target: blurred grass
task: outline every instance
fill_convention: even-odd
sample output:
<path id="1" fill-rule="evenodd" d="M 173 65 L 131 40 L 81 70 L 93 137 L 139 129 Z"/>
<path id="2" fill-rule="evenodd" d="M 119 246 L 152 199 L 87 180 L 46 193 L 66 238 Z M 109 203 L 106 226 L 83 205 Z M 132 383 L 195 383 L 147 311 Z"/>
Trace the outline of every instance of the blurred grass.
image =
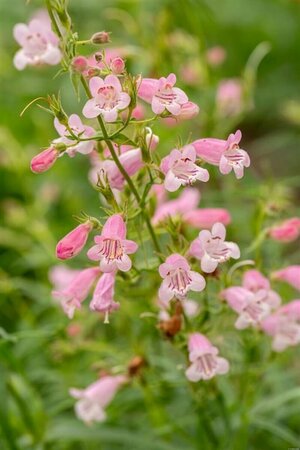
<path id="1" fill-rule="evenodd" d="M 81 108 L 74 96 L 67 76 L 55 78 L 56 68 L 27 69 L 19 74 L 12 65 L 12 58 L 17 46 L 12 37 L 12 26 L 18 22 L 26 22 L 34 10 L 42 6 L 43 1 L 0 1 L 0 119 L 0 156 L 1 204 L 0 242 L 1 250 L 0 288 L 1 301 L 0 338 L 0 395 L 0 449 L 102 450 L 257 449 L 280 449 L 300 446 L 299 427 L 299 349 L 288 350 L 282 355 L 270 355 L 269 341 L 250 330 L 238 334 L 232 327 L 234 315 L 225 311 L 219 316 L 220 307 L 213 282 L 208 293 L 210 314 L 213 319 L 209 331 L 218 336 L 224 355 L 231 361 L 232 369 L 229 376 L 214 383 L 197 385 L 194 404 L 182 372 L 184 364 L 181 353 L 168 342 L 161 339 L 153 319 L 139 319 L 140 313 L 154 310 L 149 294 L 154 282 L 150 275 L 118 293 L 123 306 L 110 327 L 104 327 L 98 317 L 83 309 L 73 321 L 81 326 L 80 336 L 69 338 L 67 331 L 68 321 L 51 299 L 47 271 L 55 262 L 54 251 L 57 240 L 75 225 L 72 216 L 82 210 L 101 217 L 98 195 L 86 181 L 88 162 L 79 155 L 74 159 L 62 158 L 50 172 L 41 176 L 30 174 L 29 159 L 56 136 L 49 116 L 36 107 L 32 107 L 20 118 L 19 113 L 33 98 L 60 91 L 68 112 L 79 112 Z M 196 86 L 186 86 L 179 78 L 179 84 L 188 90 L 191 98 L 201 106 L 203 119 L 171 129 L 156 126 L 155 130 L 161 137 L 161 151 L 166 152 L 176 143 L 177 135 L 187 139 L 192 128 L 194 138 L 215 132 L 219 125 L 225 134 L 237 125 L 243 130 L 245 146 L 254 161 L 238 189 L 233 177 L 220 181 L 213 176 L 214 189 L 204 188 L 201 206 L 227 206 L 234 219 L 229 231 L 245 251 L 253 237 L 259 205 L 279 198 L 286 187 L 292 190 L 291 202 L 282 210 L 282 217 L 299 213 L 299 186 L 300 62 L 299 55 L 300 33 L 300 2 L 290 0 L 209 0 L 147 0 L 143 1 L 71 0 L 69 9 L 82 38 L 87 38 L 97 30 L 112 30 L 113 46 L 128 44 L 135 56 L 127 61 L 133 72 L 145 74 L 177 72 L 180 65 L 189 57 L 201 60 L 206 49 L 214 45 L 223 45 L 229 55 L 223 66 L 213 71 L 204 64 L 201 68 L 202 77 Z M 136 383 L 120 392 L 109 407 L 107 423 L 89 429 L 75 420 L 72 401 L 67 394 L 70 386 L 85 386 L 96 378 L 99 370 L 117 366 L 123 368 L 134 354 L 145 355 L 149 363 L 144 384 Z M 272 49 L 259 66 L 254 97 L 254 106 L 227 130 L 228 123 L 204 127 L 206 111 L 212 111 L 216 85 L 221 78 L 240 77 L 250 54 L 260 42 L 268 42 Z M 267 242 L 261 256 L 262 267 L 266 272 L 292 262 L 299 263 L 299 245 L 284 246 Z M 171 46 L 169 35 L 179 30 L 190 36 L 180 52 Z M 292 289 L 277 285 L 286 302 L 296 296 Z M 229 424 L 221 415 L 219 391 L 223 393 Z M 88 264 L 83 255 L 70 265 L 78 267 Z M 215 437 L 206 432 L 210 425 L 215 432 Z M 129 290 L 133 294 L 131 302 L 126 299 Z"/>

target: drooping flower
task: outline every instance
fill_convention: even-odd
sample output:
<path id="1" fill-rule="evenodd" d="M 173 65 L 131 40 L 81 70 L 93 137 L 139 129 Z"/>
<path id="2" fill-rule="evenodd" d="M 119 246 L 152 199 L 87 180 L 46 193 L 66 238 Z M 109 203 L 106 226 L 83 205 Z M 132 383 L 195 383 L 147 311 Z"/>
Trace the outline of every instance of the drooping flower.
<path id="1" fill-rule="evenodd" d="M 221 173 L 223 174 L 227 174 L 234 170 L 235 174 L 238 179 L 242 178 L 244 173 L 244 167 L 250 167 L 250 159 L 248 154 L 246 151 L 239 148 L 239 143 L 241 139 L 242 135 L 240 130 L 238 130 L 234 133 L 230 134 L 226 141 L 221 139 L 211 138 L 198 139 L 192 143 L 198 156 L 206 162 L 213 165 L 218 165 Z"/>
<path id="2" fill-rule="evenodd" d="M 91 127 L 83 124 L 79 116 L 75 114 L 71 114 L 68 120 L 68 125 L 73 134 L 78 137 L 83 139 L 86 138 L 91 138 L 95 134 L 95 130 Z M 76 141 L 71 139 L 70 131 L 62 124 L 61 124 L 56 117 L 54 120 L 54 125 L 57 131 L 61 137 L 56 139 L 52 142 L 54 145 L 58 143 L 62 143 L 68 145 L 75 144 Z M 76 152 L 83 154 L 88 154 L 92 152 L 94 148 L 95 144 L 95 140 L 88 140 L 86 141 L 79 142 L 66 150 L 66 152 L 70 157 L 74 156 Z"/>
<path id="3" fill-rule="evenodd" d="M 48 170 L 53 166 L 57 159 L 59 155 L 59 151 L 54 147 L 50 147 L 32 158 L 30 166 L 33 173 L 42 173 Z"/>
<path id="4" fill-rule="evenodd" d="M 219 374 L 226 374 L 229 370 L 229 362 L 224 358 L 218 356 L 219 350 L 215 347 L 212 344 L 203 334 L 197 333 L 192 333 L 189 337 L 188 345 L 190 365 L 185 373 L 189 381 L 193 382 L 197 382 L 201 380 L 208 380 Z"/>
<path id="5" fill-rule="evenodd" d="M 284 281 L 291 285 L 292 286 L 296 289 L 300 290 L 300 265 L 292 265 L 272 273 L 272 278 L 277 280 Z"/>
<path id="6" fill-rule="evenodd" d="M 59 63 L 62 55 L 58 47 L 59 40 L 52 30 L 49 18 L 45 19 L 41 18 L 36 18 L 30 21 L 28 25 L 21 23 L 15 25 L 13 30 L 14 38 L 22 48 L 16 52 L 14 59 L 14 65 L 19 70 L 23 70 L 27 65 L 34 66 L 45 64 L 54 65 Z"/>
<path id="7" fill-rule="evenodd" d="M 178 215 L 185 217 L 185 213 L 188 213 L 188 211 L 192 210 L 198 206 L 200 199 L 200 193 L 197 189 L 193 188 L 186 188 L 177 199 L 161 202 L 160 202 L 158 206 L 152 219 L 152 224 L 156 225 L 169 217 L 173 217 Z M 164 186 L 162 185 L 156 185 L 159 186 Z"/>
<path id="8" fill-rule="evenodd" d="M 89 221 L 86 222 L 79 225 L 60 240 L 57 245 L 56 250 L 56 255 L 58 258 L 63 260 L 72 258 L 80 253 L 86 243 L 88 236 L 90 232 L 93 228 L 93 224 Z"/>
<path id="9" fill-rule="evenodd" d="M 199 208 L 195 209 L 189 208 L 189 210 L 183 214 L 183 220 L 193 227 L 203 229 L 212 227 L 214 223 L 221 222 L 223 225 L 227 225 L 231 223 L 231 216 L 228 210 L 221 208 Z"/>
<path id="10" fill-rule="evenodd" d="M 274 351 L 280 352 L 285 350 L 288 346 L 294 346 L 300 343 L 300 300 L 297 299 L 281 307 L 273 314 L 268 317 L 262 322 L 261 327 L 265 333 L 273 337 L 272 347 Z"/>
<path id="11" fill-rule="evenodd" d="M 104 80 L 99 77 L 92 77 L 89 83 L 90 90 L 93 98 L 89 99 L 86 103 L 83 109 L 83 115 L 88 118 L 95 118 L 101 114 L 106 122 L 112 122 L 116 120 L 118 115 L 118 112 L 124 109 L 129 105 L 131 100 L 129 94 L 122 91 L 122 87 L 118 78 L 114 75 L 107 75 Z"/>
<path id="12" fill-rule="evenodd" d="M 168 191 L 173 192 L 177 190 L 181 186 L 192 184 L 197 180 L 206 182 L 209 178 L 209 174 L 207 170 L 197 166 L 195 163 L 196 159 L 196 152 L 192 145 L 187 145 L 181 150 L 173 149 L 169 155 L 162 159 L 160 167 L 162 171 L 166 176 L 164 182 L 165 187 Z"/>
<path id="13" fill-rule="evenodd" d="M 242 88 L 241 81 L 237 79 L 226 79 L 221 81 L 218 87 L 216 97 L 216 102 L 218 111 L 221 115 L 228 116 L 233 116 L 239 114 L 241 111 L 243 106 L 242 103 Z"/>
<path id="14" fill-rule="evenodd" d="M 268 234 L 272 239 L 277 241 L 286 243 L 294 241 L 300 236 L 300 218 L 296 217 L 287 220 L 281 223 L 270 228 Z"/>
<path id="15" fill-rule="evenodd" d="M 173 254 L 168 257 L 164 263 L 159 266 L 159 274 L 164 279 L 161 285 L 158 294 L 161 301 L 169 301 L 174 297 L 175 297 L 181 300 L 185 299 L 187 294 L 190 290 L 198 292 L 202 291 L 205 287 L 205 281 L 202 275 L 191 270 L 190 266 L 185 258 L 178 254 Z"/>
<path id="16" fill-rule="evenodd" d="M 95 288 L 92 300 L 90 304 L 90 310 L 104 313 L 105 317 L 104 323 L 109 323 L 109 314 L 115 310 L 119 309 L 120 305 L 119 303 L 114 301 L 114 293 L 115 277 L 115 273 L 111 272 L 112 273 L 104 273 L 100 278 Z"/>
<path id="17" fill-rule="evenodd" d="M 220 223 L 215 223 L 210 231 L 208 230 L 204 230 L 200 231 L 199 236 L 192 243 L 189 250 L 190 254 L 201 261 L 201 269 L 208 274 L 214 272 L 218 265 L 225 262 L 231 258 L 238 259 L 240 256 L 240 250 L 236 243 L 225 241 L 226 231 L 224 225 Z"/>
<path id="18" fill-rule="evenodd" d="M 96 279 L 99 275 L 101 271 L 98 266 L 80 271 L 78 275 L 73 278 L 69 285 L 61 290 L 54 290 L 52 293 L 53 297 L 61 301 L 61 305 L 64 311 L 69 318 L 72 319 L 74 315 L 75 310 L 80 308 L 82 303 L 86 298 L 90 290 Z"/>
<path id="19" fill-rule="evenodd" d="M 264 318 L 265 319 L 270 314 L 272 310 L 278 308 L 281 302 L 280 296 L 273 291 L 271 291 L 264 289 L 260 289 L 255 292 L 249 290 L 244 287 L 237 286 L 233 286 L 226 289 L 221 292 L 221 297 L 225 299 L 230 307 L 240 315 L 234 324 L 237 329 L 244 329 L 250 326 L 258 326 Z"/>
<path id="20" fill-rule="evenodd" d="M 142 159 L 141 148 L 129 150 L 123 153 L 119 156 L 119 160 L 125 170 L 130 177 L 136 174 L 144 164 Z M 109 183 L 111 187 L 118 190 L 122 190 L 124 186 L 125 180 L 123 175 L 120 171 L 116 164 L 113 160 L 106 159 L 106 160 L 100 163 L 97 170 L 102 169 L 106 175 Z"/>
<path id="21" fill-rule="evenodd" d="M 83 390 L 71 388 L 69 392 L 72 397 L 78 400 L 75 405 L 75 411 L 78 418 L 88 424 L 95 422 L 103 422 L 106 418 L 105 409 L 112 400 L 123 383 L 126 383 L 127 379 L 125 375 L 108 376 L 108 375 L 101 378 L 97 381 L 93 383 Z"/>
<path id="22" fill-rule="evenodd" d="M 132 263 L 128 255 L 137 252 L 138 245 L 133 241 L 125 239 L 126 237 L 126 225 L 121 215 L 119 214 L 114 214 L 113 216 L 109 217 L 103 227 L 101 235 L 96 236 L 94 239 L 96 243 L 88 252 L 88 256 L 91 260 L 100 261 L 100 269 L 104 272 L 112 272 L 118 270 L 118 269 L 125 272 L 131 270 Z"/>
<path id="23" fill-rule="evenodd" d="M 152 109 L 155 114 L 162 114 L 166 110 L 170 113 L 176 116 L 180 114 L 182 106 L 183 105 L 188 102 L 188 97 L 182 90 L 174 86 L 176 82 L 176 75 L 171 73 L 167 78 L 161 77 L 159 80 L 155 79 L 151 79 L 143 78 L 138 89 L 138 96 L 144 100 L 151 104 Z"/>

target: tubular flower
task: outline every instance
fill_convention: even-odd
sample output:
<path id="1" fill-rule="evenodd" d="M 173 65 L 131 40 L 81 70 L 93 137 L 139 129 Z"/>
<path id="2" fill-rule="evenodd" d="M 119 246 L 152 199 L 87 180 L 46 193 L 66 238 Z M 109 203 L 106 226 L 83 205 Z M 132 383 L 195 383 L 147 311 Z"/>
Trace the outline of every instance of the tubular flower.
<path id="1" fill-rule="evenodd" d="M 30 166 L 33 173 L 42 173 L 48 170 L 53 166 L 57 159 L 59 155 L 59 151 L 55 148 L 54 147 L 50 147 L 32 158 Z"/>
<path id="2" fill-rule="evenodd" d="M 126 383 L 127 379 L 124 375 L 117 375 L 115 376 L 104 376 L 86 388 L 82 390 L 71 388 L 69 392 L 72 397 L 78 400 L 75 405 L 75 411 L 78 418 L 88 424 L 95 422 L 103 422 L 106 418 L 105 409 L 114 397 L 122 384 Z"/>
<path id="3" fill-rule="evenodd" d="M 115 273 L 104 273 L 99 280 L 94 291 L 92 300 L 90 304 L 90 310 L 104 313 L 105 317 L 104 323 L 109 323 L 109 314 L 115 310 L 119 309 L 121 305 L 113 300 L 114 294 L 115 277 Z"/>
<path id="4" fill-rule="evenodd" d="M 227 225 L 231 223 L 231 216 L 228 210 L 221 208 L 201 208 L 193 210 L 192 208 L 189 208 L 187 212 L 183 214 L 183 220 L 193 227 L 198 228 L 211 228 L 215 222 L 219 222 L 223 224 L 223 225 Z"/>
<path id="5" fill-rule="evenodd" d="M 55 118 L 54 125 L 58 133 L 61 137 L 53 141 L 53 144 L 61 143 L 72 146 L 65 151 L 71 157 L 75 156 L 76 152 L 83 154 L 88 154 L 92 152 L 94 148 L 95 144 L 95 140 L 90 140 L 79 142 L 75 144 L 71 137 L 70 131 L 76 136 L 83 139 L 92 137 L 95 133 L 95 131 L 92 127 L 84 125 L 78 115 L 74 114 L 69 116 L 68 122 L 69 130 Z"/>
<path id="6" fill-rule="evenodd" d="M 132 176 L 139 171 L 144 164 L 142 159 L 141 148 L 133 149 L 123 152 L 119 158 L 121 163 L 128 175 Z M 124 187 L 125 179 L 114 161 L 108 159 L 100 163 L 98 170 L 102 168 L 107 177 L 109 183 L 111 187 L 121 191 Z"/>
<path id="7" fill-rule="evenodd" d="M 173 115 L 177 116 L 181 113 L 182 105 L 188 102 L 188 97 L 182 90 L 174 86 L 176 82 L 176 75 L 171 73 L 167 78 L 161 77 L 159 80 L 155 79 L 148 79 L 146 78 L 142 80 L 138 90 L 139 97 L 151 104 L 152 109 L 155 114 L 162 114 L 166 110 Z"/>
<path id="8" fill-rule="evenodd" d="M 15 67 L 19 70 L 23 70 L 27 65 L 34 66 L 45 64 L 54 65 L 58 64 L 61 59 L 61 53 L 58 47 L 59 40 L 51 29 L 51 24 L 48 18 L 46 19 L 37 18 L 30 21 L 28 25 L 22 23 L 16 24 L 13 30 L 14 38 L 22 48 L 15 54 L 14 61 Z"/>
<path id="9" fill-rule="evenodd" d="M 118 269 L 125 272 L 131 270 L 132 263 L 128 255 L 137 252 L 138 245 L 134 241 L 126 240 L 126 225 L 121 215 L 116 214 L 110 217 L 109 217 L 103 227 L 101 235 L 96 236 L 95 239 L 96 245 L 91 248 L 88 252 L 88 256 L 91 260 L 100 261 L 100 269 L 104 272 L 112 272 L 118 270 Z"/>
<path id="10" fill-rule="evenodd" d="M 83 109 L 83 115 L 88 118 L 95 118 L 101 114 L 106 122 L 114 122 L 117 118 L 119 111 L 125 109 L 129 105 L 131 100 L 129 94 L 122 91 L 122 87 L 118 78 L 114 75 L 107 75 L 104 80 L 99 77 L 92 77 L 89 83 L 90 90 L 93 98 L 89 99 L 86 103 Z"/>
<path id="11" fill-rule="evenodd" d="M 282 223 L 272 227 L 269 231 L 269 237 L 276 241 L 288 243 L 289 242 L 295 241 L 300 235 L 300 218 L 295 217 L 287 220 L 283 222 Z"/>
<path id="12" fill-rule="evenodd" d="M 288 347 L 298 345 L 300 342 L 300 300 L 298 299 L 280 307 L 275 313 L 268 317 L 262 322 L 261 327 L 265 333 L 273 337 L 272 347 L 274 351 L 280 352 L 284 350 Z"/>
<path id="13" fill-rule="evenodd" d="M 79 225 L 62 239 L 58 243 L 56 249 L 56 255 L 58 258 L 63 260 L 72 258 L 80 253 L 86 243 L 88 236 L 90 232 L 93 228 L 93 224 L 88 221 Z"/>
<path id="14" fill-rule="evenodd" d="M 273 273 L 272 274 L 272 278 L 276 280 L 284 281 L 286 282 L 295 288 L 295 289 L 300 290 L 300 265 L 293 265 L 282 269 Z"/>
<path id="15" fill-rule="evenodd" d="M 67 286 L 61 290 L 55 291 L 52 292 L 53 297 L 61 301 L 62 307 L 67 316 L 71 319 L 73 318 L 75 310 L 80 308 L 82 303 L 86 298 L 93 284 L 100 273 L 100 269 L 97 267 L 85 269 L 79 272 L 79 274 L 74 277 L 68 286 Z"/>
<path id="16" fill-rule="evenodd" d="M 200 193 L 197 189 L 193 188 L 186 188 L 177 199 L 172 200 L 161 203 L 157 208 L 154 215 L 152 219 L 152 224 L 156 225 L 169 217 L 173 217 L 179 215 L 185 217 L 185 213 L 196 208 L 200 200 Z M 160 184 L 156 186 L 161 186 Z"/>
<path id="17" fill-rule="evenodd" d="M 197 166 L 195 163 L 196 159 L 196 153 L 194 148 L 190 145 L 184 147 L 181 151 L 177 149 L 172 150 L 170 154 L 164 158 L 162 160 L 160 167 L 163 173 L 166 175 L 164 183 L 166 190 L 173 192 L 177 190 L 181 186 L 192 184 L 197 180 L 207 182 L 209 178 L 209 174 L 207 170 Z"/>
<path id="18" fill-rule="evenodd" d="M 179 254 L 172 254 L 167 258 L 165 262 L 159 266 L 159 274 L 164 279 L 159 290 L 159 297 L 161 301 L 169 301 L 174 297 L 175 297 L 181 300 L 185 299 L 187 294 L 190 290 L 198 292 L 202 291 L 205 287 L 205 281 L 203 276 L 191 270 L 187 260 Z"/>
<path id="19" fill-rule="evenodd" d="M 191 363 L 185 373 L 189 381 L 193 382 L 197 382 L 201 380 L 208 380 L 219 374 L 226 374 L 229 370 L 229 362 L 224 358 L 218 356 L 219 350 L 215 347 L 212 344 L 203 334 L 198 333 L 194 333 L 190 335 L 188 343 L 189 359 Z"/>
<path id="20" fill-rule="evenodd" d="M 190 254 L 201 261 L 201 269 L 208 274 L 214 272 L 218 265 L 225 262 L 231 258 L 238 259 L 240 256 L 240 250 L 236 243 L 225 241 L 226 230 L 223 224 L 219 223 L 215 223 L 213 226 L 211 231 L 205 230 L 200 231 L 199 236 L 192 243 L 190 247 Z"/>

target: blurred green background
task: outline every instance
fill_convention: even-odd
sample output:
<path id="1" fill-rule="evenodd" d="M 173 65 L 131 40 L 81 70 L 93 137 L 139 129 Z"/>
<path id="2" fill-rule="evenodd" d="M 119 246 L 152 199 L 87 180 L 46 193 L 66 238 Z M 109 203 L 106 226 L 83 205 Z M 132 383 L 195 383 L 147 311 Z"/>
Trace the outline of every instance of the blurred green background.
<path id="1" fill-rule="evenodd" d="M 20 112 L 32 99 L 60 91 L 67 113 L 80 113 L 84 98 L 79 105 L 67 75 L 55 77 L 57 67 L 31 68 L 19 72 L 12 66 L 12 58 L 18 47 L 12 36 L 12 28 L 15 23 L 28 21 L 34 11 L 44 6 L 42 1 L 0 0 L 0 209 L 1 213 L 0 236 L 1 257 L 0 276 L 0 398 L 0 449 L 112 450 L 261 449 L 280 449 L 300 446 L 300 382 L 299 349 L 288 350 L 283 355 L 270 356 L 269 342 L 252 331 L 245 331 L 240 335 L 232 329 L 233 315 L 216 318 L 215 330 L 221 324 L 229 327 L 223 353 L 233 362 L 230 376 L 205 386 L 196 386 L 197 408 L 192 402 L 184 376 L 176 367 L 184 363 L 182 356 L 170 343 L 162 338 L 153 320 L 140 320 L 143 311 L 156 311 L 148 294 L 155 285 L 150 277 L 143 279 L 133 290 L 130 286 L 118 294 L 125 299 L 111 326 L 107 327 L 85 308 L 73 321 L 80 326 L 80 333 L 72 338 L 68 320 L 51 298 L 48 271 L 55 263 L 55 243 L 76 224 L 73 217 L 82 210 L 101 218 L 98 195 L 87 182 L 88 160 L 79 154 L 75 159 L 63 158 L 45 175 L 33 175 L 29 169 L 30 159 L 56 137 L 51 117 L 34 105 L 20 118 Z M 275 216 L 267 215 L 266 223 L 299 214 L 300 78 L 300 2 L 295 0 L 142 0 L 138 1 L 90 0 L 70 0 L 70 13 L 81 39 L 88 39 L 95 31 L 112 31 L 112 47 L 127 47 L 129 70 L 147 76 L 166 75 L 173 71 L 178 75 L 178 83 L 201 108 L 200 117 L 171 129 L 157 124 L 154 131 L 161 137 L 160 150 L 164 153 L 174 147 L 179 135 L 184 141 L 206 136 L 225 137 L 238 126 L 243 132 L 243 146 L 252 157 L 252 165 L 240 185 L 231 176 L 219 183 L 217 179 L 203 193 L 201 206 L 228 208 L 234 217 L 230 232 L 245 250 L 260 230 L 257 218 L 260 208 L 275 210 Z M 72 400 L 68 395 L 69 386 L 83 387 L 95 380 L 99 370 L 125 366 L 135 354 L 145 355 L 149 363 L 144 382 L 137 382 L 120 392 L 109 408 L 107 423 L 88 428 L 75 419 Z M 216 113 L 215 97 L 218 83 L 225 78 L 242 79 L 244 96 L 243 106 L 237 115 L 220 118 Z M 299 245 L 285 245 L 267 242 L 261 254 L 245 253 L 245 258 L 258 256 L 265 273 L 289 263 L 299 263 Z M 218 68 L 207 63 L 206 51 L 216 45 L 224 47 L 228 57 Z M 187 83 L 179 74 L 188 62 L 195 72 L 194 83 Z M 212 316 L 219 311 L 215 285 L 210 290 Z M 293 289 L 277 286 L 286 302 L 297 297 Z M 73 267 L 84 267 L 87 263 L 84 253 L 69 264 Z M 207 432 L 211 426 L 216 433 L 217 440 Z M 217 385 L 225 399 L 225 404 L 219 399 Z M 83 50 L 87 54 L 97 49 L 90 47 Z M 129 291 L 133 301 L 126 300 Z"/>

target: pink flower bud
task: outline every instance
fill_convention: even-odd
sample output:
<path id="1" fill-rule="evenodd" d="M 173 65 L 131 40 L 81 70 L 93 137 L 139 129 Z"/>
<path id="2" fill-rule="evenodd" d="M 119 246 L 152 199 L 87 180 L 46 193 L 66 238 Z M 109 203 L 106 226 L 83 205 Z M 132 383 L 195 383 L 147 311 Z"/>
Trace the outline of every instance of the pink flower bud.
<path id="1" fill-rule="evenodd" d="M 78 56 L 72 59 L 72 66 L 73 70 L 79 73 L 83 73 L 84 71 L 88 69 L 88 63 L 87 59 L 83 56 Z"/>
<path id="2" fill-rule="evenodd" d="M 120 57 L 116 57 L 111 61 L 110 68 L 115 75 L 121 74 L 123 73 L 125 68 L 125 64 L 124 60 Z"/>
<path id="3" fill-rule="evenodd" d="M 272 278 L 286 282 L 295 288 L 299 290 L 300 290 L 300 265 L 292 265 L 280 270 L 273 273 L 272 274 Z"/>
<path id="4" fill-rule="evenodd" d="M 86 243 L 89 233 L 92 230 L 93 226 L 89 221 L 81 224 L 69 233 L 62 239 L 58 243 L 56 249 L 56 255 L 58 258 L 63 260 L 72 258 L 80 253 Z"/>
<path id="5" fill-rule="evenodd" d="M 110 33 L 105 31 L 100 31 L 102 32 L 98 32 L 92 35 L 91 40 L 93 44 L 105 44 L 110 42 Z"/>
<path id="6" fill-rule="evenodd" d="M 221 65 L 224 61 L 226 58 L 226 51 L 223 47 L 219 46 L 216 46 L 209 48 L 206 53 L 207 60 L 210 65 L 215 67 Z"/>
<path id="7" fill-rule="evenodd" d="M 58 158 L 59 152 L 56 148 L 52 147 L 50 147 L 37 155 L 33 158 L 32 158 L 30 166 L 31 166 L 31 170 L 35 173 L 41 173 L 46 171 L 51 168 L 54 164 L 57 158 Z"/>
<path id="8" fill-rule="evenodd" d="M 283 222 L 277 226 L 272 227 L 269 231 L 269 236 L 274 240 L 281 242 L 291 242 L 297 239 L 300 235 L 300 218 L 292 218 Z"/>
<path id="9" fill-rule="evenodd" d="M 229 212 L 225 209 L 221 208 L 204 208 L 200 209 L 197 209 L 193 211 L 189 211 L 183 215 L 183 219 L 189 224 L 196 228 L 211 228 L 215 222 L 219 222 L 224 225 L 228 225 L 231 221 L 231 217 Z"/>

